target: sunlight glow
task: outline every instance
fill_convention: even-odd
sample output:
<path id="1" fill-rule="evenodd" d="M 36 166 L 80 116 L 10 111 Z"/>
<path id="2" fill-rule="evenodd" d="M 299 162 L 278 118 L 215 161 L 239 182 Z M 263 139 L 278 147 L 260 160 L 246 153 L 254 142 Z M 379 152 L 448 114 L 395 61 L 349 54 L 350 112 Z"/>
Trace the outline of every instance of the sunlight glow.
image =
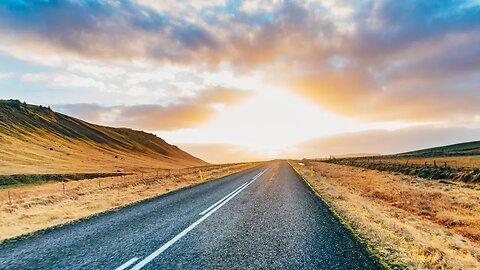
<path id="1" fill-rule="evenodd" d="M 174 143 L 222 143 L 244 146 L 259 154 L 274 157 L 281 153 L 282 149 L 309 139 L 327 136 L 339 133 L 358 131 L 380 127 L 390 129 L 394 129 L 406 126 L 402 123 L 361 123 L 351 118 L 343 117 L 331 113 L 312 103 L 306 101 L 300 97 L 282 89 L 278 89 L 264 84 L 251 99 L 237 106 L 229 108 L 222 108 L 222 113 L 203 126 L 195 129 L 184 129 L 167 132 L 157 132 L 158 135 Z M 251 80 L 251 86 L 259 87 L 258 82 Z"/>

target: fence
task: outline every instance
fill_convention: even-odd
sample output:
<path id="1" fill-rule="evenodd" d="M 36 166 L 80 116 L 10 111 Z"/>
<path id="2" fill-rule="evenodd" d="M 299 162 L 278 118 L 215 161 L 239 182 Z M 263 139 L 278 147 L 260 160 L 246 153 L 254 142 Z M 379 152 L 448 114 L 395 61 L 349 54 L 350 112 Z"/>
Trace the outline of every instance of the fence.
<path id="1" fill-rule="evenodd" d="M 215 165 L 192 168 L 180 169 L 151 169 L 139 172 L 99 178 L 58 182 L 50 182 L 40 185 L 28 185 L 15 187 L 11 187 L 0 189 L 0 205 L 14 205 L 17 203 L 24 203 L 28 201 L 33 201 L 38 202 L 61 199 L 62 197 L 75 199 L 75 197 L 99 192 L 104 190 L 130 188 L 140 186 L 140 185 L 147 189 L 151 186 L 156 184 L 168 182 L 175 186 L 179 183 L 184 181 L 195 182 L 199 183 L 215 177 L 223 176 L 227 172 L 231 172 L 250 165 L 244 164 L 229 164 L 227 165 Z"/>
<path id="2" fill-rule="evenodd" d="M 409 175 L 416 175 L 422 177 L 422 178 L 458 180 L 466 182 L 480 182 L 480 169 L 474 165 L 471 167 L 458 166 L 456 162 L 454 167 L 446 161 L 438 162 L 434 158 L 430 162 L 424 161 L 420 165 L 418 160 L 411 162 L 408 160 L 402 161 L 390 159 L 367 159 L 363 158 L 361 159 L 337 159 L 325 160 L 325 162 L 359 167 L 384 171 L 388 171 L 401 173 Z"/>

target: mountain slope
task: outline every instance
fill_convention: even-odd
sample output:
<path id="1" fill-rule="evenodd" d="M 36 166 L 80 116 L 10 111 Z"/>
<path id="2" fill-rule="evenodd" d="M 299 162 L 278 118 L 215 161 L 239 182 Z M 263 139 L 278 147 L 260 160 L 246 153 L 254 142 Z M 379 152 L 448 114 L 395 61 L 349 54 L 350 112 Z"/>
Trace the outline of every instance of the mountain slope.
<path id="1" fill-rule="evenodd" d="M 183 151 L 177 147 L 169 144 L 155 135 L 125 128 L 113 128 L 93 124 L 55 112 L 49 108 L 22 103 L 16 100 L 0 100 L 0 174 L 31 173 L 98 172 L 152 170 L 158 168 L 178 168 L 203 165 L 207 163 Z"/>

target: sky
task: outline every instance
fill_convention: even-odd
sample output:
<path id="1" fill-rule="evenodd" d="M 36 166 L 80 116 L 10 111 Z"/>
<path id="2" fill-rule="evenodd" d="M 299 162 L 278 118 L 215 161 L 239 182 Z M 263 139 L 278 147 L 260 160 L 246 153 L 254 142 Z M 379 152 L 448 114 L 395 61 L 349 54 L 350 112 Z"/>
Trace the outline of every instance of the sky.
<path id="1" fill-rule="evenodd" d="M 279 0 L 224 1 L 130 0 L 121 1 L 63 0 L 5 0 L 0 2 L 0 99 L 17 99 L 34 104 L 49 105 L 55 110 L 93 123 L 117 127 L 128 127 L 154 133 L 209 162 L 233 162 L 258 159 L 315 157 L 352 153 L 392 153 L 439 145 L 480 139 L 480 1 L 366 0 L 285 1 Z"/>

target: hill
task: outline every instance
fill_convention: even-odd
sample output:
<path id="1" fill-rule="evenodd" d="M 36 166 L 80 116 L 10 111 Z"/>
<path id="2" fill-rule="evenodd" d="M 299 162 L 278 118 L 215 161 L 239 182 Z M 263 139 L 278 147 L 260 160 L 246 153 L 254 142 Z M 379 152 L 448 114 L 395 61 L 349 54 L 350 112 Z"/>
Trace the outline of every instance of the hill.
<path id="1" fill-rule="evenodd" d="M 423 157 L 446 156 L 463 156 L 476 155 L 480 155 L 480 141 L 474 141 L 472 142 L 468 142 L 449 145 L 418 150 L 397 154 L 399 156 L 413 156 Z"/>
<path id="2" fill-rule="evenodd" d="M 26 104 L 16 100 L 0 100 L 0 174 L 37 173 L 72 173 L 129 171 L 152 170 L 158 168 L 180 168 L 204 165 L 208 164 L 173 145 L 167 143 L 156 135 L 125 128 L 114 128 L 92 124 L 84 121 L 55 112 L 47 107 Z"/>

